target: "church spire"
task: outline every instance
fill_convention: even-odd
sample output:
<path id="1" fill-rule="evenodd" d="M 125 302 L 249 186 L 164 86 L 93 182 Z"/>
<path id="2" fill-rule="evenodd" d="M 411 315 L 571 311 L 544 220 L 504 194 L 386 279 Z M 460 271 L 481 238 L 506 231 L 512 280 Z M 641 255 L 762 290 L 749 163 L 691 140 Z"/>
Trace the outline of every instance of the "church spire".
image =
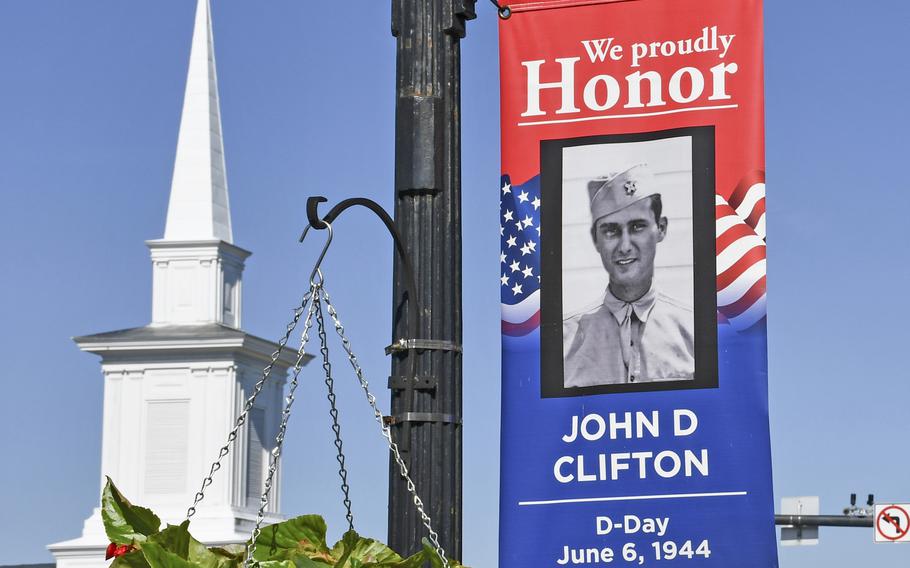
<path id="1" fill-rule="evenodd" d="M 225 167 L 215 60 L 209 0 L 198 0 L 185 95 L 164 237 L 163 241 L 186 241 L 219 240 L 232 244 L 232 232 Z"/>
<path id="2" fill-rule="evenodd" d="M 164 238 L 146 242 L 151 252 L 153 271 L 152 326 L 220 324 L 239 329 L 241 324 L 241 278 L 245 260 L 250 253 L 234 245 L 231 224 L 226 178 L 209 0 L 198 0 L 180 128 Z"/>

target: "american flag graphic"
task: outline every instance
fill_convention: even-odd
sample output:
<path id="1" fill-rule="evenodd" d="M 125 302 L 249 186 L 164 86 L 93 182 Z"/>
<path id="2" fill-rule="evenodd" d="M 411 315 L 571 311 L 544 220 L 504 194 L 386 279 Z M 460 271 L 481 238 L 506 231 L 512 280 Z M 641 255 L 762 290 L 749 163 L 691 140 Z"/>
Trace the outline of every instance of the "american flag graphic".
<path id="1" fill-rule="evenodd" d="M 540 209 L 541 205 L 539 175 L 521 185 L 513 186 L 508 174 L 501 177 L 500 192 L 500 229 L 501 251 L 500 256 L 502 320 L 502 333 L 511 336 L 525 336 L 540 326 Z"/>
<path id="2" fill-rule="evenodd" d="M 718 322 L 739 331 L 747 330 L 766 317 L 765 179 L 763 171 L 755 171 L 742 179 L 728 200 L 717 194 L 715 203 L 716 233 Z M 538 175 L 521 185 L 513 185 L 508 174 L 501 177 L 500 226 L 501 250 L 500 256 L 502 321 L 502 334 L 510 336 L 525 336 L 540 326 L 540 181 Z"/>
<path id="3" fill-rule="evenodd" d="M 750 328 L 766 316 L 766 253 L 765 230 L 765 177 L 763 171 L 755 171 L 743 178 L 727 200 L 718 195 L 715 203 L 718 307 L 718 319 L 720 324 L 727 324 L 739 331 Z"/>

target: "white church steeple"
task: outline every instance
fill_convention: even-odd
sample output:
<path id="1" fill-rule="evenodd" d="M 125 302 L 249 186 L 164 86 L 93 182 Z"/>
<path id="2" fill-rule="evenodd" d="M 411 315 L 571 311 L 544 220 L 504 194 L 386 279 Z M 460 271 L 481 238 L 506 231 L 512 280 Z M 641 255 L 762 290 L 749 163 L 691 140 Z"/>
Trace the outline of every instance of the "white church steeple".
<path id="1" fill-rule="evenodd" d="M 241 331 L 241 277 L 248 252 L 234 245 L 225 170 L 209 0 L 198 0 L 188 75 L 168 209 L 163 238 L 147 242 L 153 265 L 152 322 L 147 326 L 74 337 L 81 350 L 101 356 L 104 391 L 100 488 L 109 475 L 132 501 L 152 508 L 169 524 L 181 523 L 215 452 L 224 443 L 242 407 L 254 391 L 264 366 L 273 364 L 271 378 L 262 389 L 216 479 L 197 508 L 191 531 L 206 544 L 245 542 L 255 524 L 271 452 L 280 421 L 287 370 L 295 364 L 294 350 L 285 350 L 273 361 L 278 345 Z M 110 564 L 104 559 L 107 540 L 99 507 L 85 521 L 81 537 L 49 545 L 59 568 L 104 568 Z M 279 521 L 280 480 L 276 480 L 265 522 Z"/>
<path id="2" fill-rule="evenodd" d="M 164 239 L 170 241 L 220 240 L 231 244 L 233 240 L 225 168 L 218 89 L 209 0 L 199 0 L 196 13 L 194 31 L 175 161 Z"/>
<path id="3" fill-rule="evenodd" d="M 250 253 L 232 244 L 233 238 L 225 166 L 210 6 L 209 0 L 198 0 L 189 66 L 166 222 L 163 239 L 148 241 L 153 263 L 153 293 L 152 326 L 216 324 L 239 328 L 241 324 L 241 277 L 245 259 Z"/>

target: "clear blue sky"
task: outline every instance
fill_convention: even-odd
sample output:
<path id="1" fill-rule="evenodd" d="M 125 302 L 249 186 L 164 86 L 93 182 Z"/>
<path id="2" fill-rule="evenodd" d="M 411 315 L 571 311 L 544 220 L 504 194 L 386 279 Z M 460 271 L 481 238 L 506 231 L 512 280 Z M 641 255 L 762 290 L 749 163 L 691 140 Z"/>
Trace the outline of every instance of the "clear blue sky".
<path id="1" fill-rule="evenodd" d="M 195 1 L 125 2 L 121 0 L 0 0 L 0 234 L 4 254 L 0 293 L 0 376 L 4 398 L 0 421 L 0 564 L 48 561 L 45 544 L 75 537 L 98 498 L 102 381 L 97 357 L 79 352 L 69 337 L 148 324 L 152 278 L 145 241 L 163 235 Z M 880 500 L 910 501 L 910 452 L 905 434 L 910 396 L 907 356 L 910 274 L 905 222 L 910 203 L 906 44 L 909 4 L 881 0 L 870 3 L 768 0 L 766 7 L 766 76 L 769 265 L 770 402 L 775 496 L 820 495 L 823 513 L 839 513 L 851 492 L 876 494 Z M 395 47 L 388 0 L 305 2 L 277 0 L 269 2 L 214 2 L 214 23 L 235 243 L 254 252 L 245 271 L 245 329 L 277 340 L 304 281 L 314 247 L 297 245 L 307 195 L 324 194 L 332 201 L 359 194 L 392 204 Z M 499 425 L 498 184 L 499 167 L 497 22 L 491 3 L 481 0 L 463 46 L 465 382 L 464 561 L 476 567 L 496 566 Z M 327 282 L 369 376 L 387 405 L 388 362 L 381 352 L 389 339 L 391 246 L 374 218 L 353 212 L 336 224 L 337 238 L 326 267 Z M 287 514 L 318 512 L 327 515 L 333 537 L 344 528 L 327 411 L 315 366 L 292 419 L 286 450 L 283 509 Z M 339 393 L 355 511 L 361 532 L 384 538 L 386 522 L 386 452 L 352 376 L 339 371 Z M 781 567 L 907 565 L 910 547 L 874 545 L 867 530 L 823 528 L 820 546 L 781 549 Z"/>

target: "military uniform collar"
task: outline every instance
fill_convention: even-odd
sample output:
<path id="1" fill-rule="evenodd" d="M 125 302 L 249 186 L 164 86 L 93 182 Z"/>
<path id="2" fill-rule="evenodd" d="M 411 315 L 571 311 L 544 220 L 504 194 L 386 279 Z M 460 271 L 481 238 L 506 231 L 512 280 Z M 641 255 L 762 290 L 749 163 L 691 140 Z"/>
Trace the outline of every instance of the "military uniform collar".
<path id="1" fill-rule="evenodd" d="M 646 322 L 654 306 L 657 296 L 657 292 L 656 287 L 652 284 L 651 288 L 640 298 L 632 302 L 627 302 L 615 297 L 607 286 L 604 298 L 604 304 L 619 324 L 621 325 L 630 313 L 630 309 L 635 312 L 636 316 L 642 323 Z"/>

